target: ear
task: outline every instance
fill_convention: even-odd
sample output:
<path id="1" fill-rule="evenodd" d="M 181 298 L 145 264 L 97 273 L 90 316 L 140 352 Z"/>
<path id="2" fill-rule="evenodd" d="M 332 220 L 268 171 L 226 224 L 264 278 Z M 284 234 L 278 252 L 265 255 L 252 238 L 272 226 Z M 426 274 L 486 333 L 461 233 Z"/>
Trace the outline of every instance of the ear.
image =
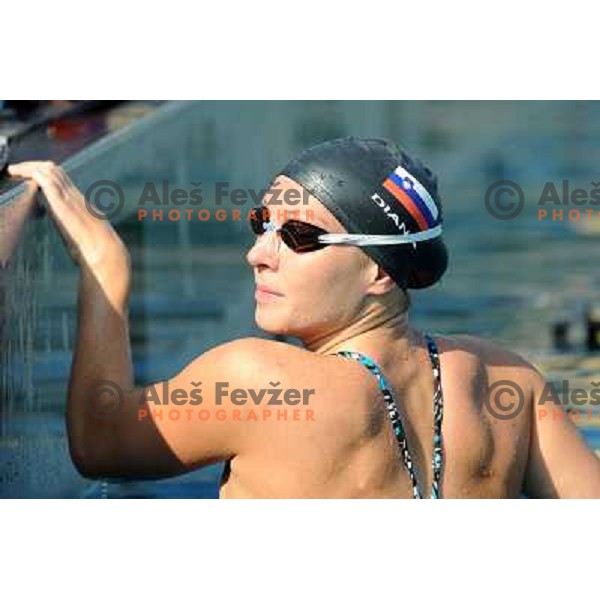
<path id="1" fill-rule="evenodd" d="M 377 269 L 376 276 L 367 289 L 367 292 L 376 295 L 384 295 L 396 288 L 396 283 L 379 265 L 375 265 Z"/>

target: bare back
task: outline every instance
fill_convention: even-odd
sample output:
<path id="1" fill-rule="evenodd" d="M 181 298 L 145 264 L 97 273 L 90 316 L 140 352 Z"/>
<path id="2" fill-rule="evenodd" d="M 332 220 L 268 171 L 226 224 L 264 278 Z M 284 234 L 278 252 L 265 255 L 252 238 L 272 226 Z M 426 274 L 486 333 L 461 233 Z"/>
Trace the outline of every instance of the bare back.
<path id="1" fill-rule="evenodd" d="M 272 342 L 269 347 L 273 364 L 280 365 L 276 375 L 284 387 L 313 388 L 315 392 L 310 404 L 314 418 L 287 422 L 268 420 L 247 424 L 255 429 L 248 451 L 235 457 L 228 463 L 221 486 L 221 497 L 345 497 L 412 498 L 412 491 L 408 473 L 401 461 L 398 447 L 382 395 L 372 374 L 362 365 L 338 356 L 323 356 L 293 346 Z M 488 342 L 464 336 L 446 337 L 434 336 L 439 348 L 444 406 L 443 428 L 444 470 L 442 478 L 442 496 L 446 498 L 485 497 L 519 497 L 527 464 L 531 425 L 532 369 L 528 363 Z M 406 432 L 407 441 L 413 457 L 417 477 L 424 491 L 430 489 L 432 477 L 434 379 L 426 348 L 418 348 L 409 356 L 395 355 L 393 351 L 381 355 L 377 361 L 391 386 Z M 505 420 L 494 418 L 484 402 L 485 393 L 493 383 L 509 379 L 525 390 L 526 406 L 513 418 Z"/>

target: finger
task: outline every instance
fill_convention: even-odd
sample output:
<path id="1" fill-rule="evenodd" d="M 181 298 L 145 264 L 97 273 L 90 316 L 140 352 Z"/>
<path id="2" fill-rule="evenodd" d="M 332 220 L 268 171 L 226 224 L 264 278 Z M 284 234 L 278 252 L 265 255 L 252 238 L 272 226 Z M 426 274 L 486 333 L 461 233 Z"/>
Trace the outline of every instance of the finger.
<path id="1" fill-rule="evenodd" d="M 89 223 L 88 213 L 85 209 L 84 199 L 81 193 L 61 167 L 52 162 L 44 161 L 28 161 L 11 165 L 11 173 L 32 179 L 40 186 L 46 198 L 52 216 L 60 227 L 66 227 L 74 238 L 78 238 L 85 234 L 86 223 Z M 102 222 L 105 229 L 108 223 Z"/>
<path id="2" fill-rule="evenodd" d="M 56 204 L 57 202 L 64 203 L 65 199 L 64 196 L 64 192 L 59 182 L 47 172 L 41 170 L 37 170 L 32 173 L 32 179 L 37 182 L 40 186 L 49 203 Z"/>
<path id="3" fill-rule="evenodd" d="M 10 164 L 8 167 L 8 171 L 10 175 L 31 178 L 33 177 L 34 172 L 46 168 L 47 163 L 43 161 L 23 161 L 25 162 Z"/>
<path id="4" fill-rule="evenodd" d="M 66 196 L 76 188 L 71 180 L 62 167 L 52 162 L 46 161 L 27 161 L 9 166 L 9 174 L 36 179 L 36 174 L 40 172 L 45 175 L 46 179 L 51 182 Z"/>
<path id="5" fill-rule="evenodd" d="M 37 183 L 42 189 L 49 203 L 65 202 L 68 190 L 60 177 L 55 165 L 46 162 L 36 161 L 37 162 L 21 163 L 9 167 L 11 175 L 16 175 L 31 179 Z"/>
<path id="6" fill-rule="evenodd" d="M 59 171 L 59 167 L 53 163 L 48 161 L 26 161 L 24 162 L 12 164 L 8 166 L 8 171 L 10 175 L 18 176 L 35 179 L 38 173 L 44 174 L 47 180 L 55 180 L 62 187 L 63 183 Z"/>

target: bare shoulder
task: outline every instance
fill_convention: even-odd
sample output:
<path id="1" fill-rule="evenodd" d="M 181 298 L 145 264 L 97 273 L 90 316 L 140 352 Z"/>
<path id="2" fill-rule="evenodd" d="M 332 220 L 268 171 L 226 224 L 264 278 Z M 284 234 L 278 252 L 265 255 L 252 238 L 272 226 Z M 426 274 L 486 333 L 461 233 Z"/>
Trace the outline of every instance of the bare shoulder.
<path id="1" fill-rule="evenodd" d="M 235 373 L 238 378 L 250 380 L 265 374 L 297 376 L 317 368 L 323 362 L 323 357 L 305 349 L 288 343 L 256 337 L 246 337 L 227 342 L 213 348 L 198 357 L 198 361 L 221 373 Z"/>
<path id="2" fill-rule="evenodd" d="M 283 389 L 299 389 L 314 390 L 321 403 L 326 403 L 333 397 L 338 398 L 346 392 L 353 391 L 348 397 L 359 395 L 366 389 L 378 391 L 363 367 L 357 367 L 352 361 L 342 360 L 338 356 L 320 354 L 289 343 L 255 337 L 246 337 L 222 344 L 199 357 L 211 371 L 214 379 L 221 380 L 228 380 L 242 387 L 251 387 L 262 388 L 278 382 Z"/>
<path id="3" fill-rule="evenodd" d="M 267 360 L 272 360 L 284 362 L 310 359 L 314 353 L 289 343 L 257 337 L 245 337 L 226 342 L 207 351 L 206 355 L 210 354 L 222 358 L 227 358 L 231 360 L 240 360 L 252 364 L 256 360 L 262 361 Z"/>
<path id="4" fill-rule="evenodd" d="M 535 370 L 535 367 L 519 354 L 495 342 L 484 338 L 467 335 L 453 335 L 451 336 L 437 336 L 440 353 L 455 354 L 464 358 L 470 357 L 478 359 L 489 365 L 502 365 L 510 367 L 518 367 Z"/>
<path id="5" fill-rule="evenodd" d="M 533 387 L 543 381 L 543 377 L 536 367 L 518 353 L 508 349 L 497 343 L 484 338 L 467 335 L 454 335 L 450 336 L 437 336 L 439 349 L 442 362 L 450 369 L 459 373 L 480 372 L 485 371 L 491 379 L 516 379 Z"/>

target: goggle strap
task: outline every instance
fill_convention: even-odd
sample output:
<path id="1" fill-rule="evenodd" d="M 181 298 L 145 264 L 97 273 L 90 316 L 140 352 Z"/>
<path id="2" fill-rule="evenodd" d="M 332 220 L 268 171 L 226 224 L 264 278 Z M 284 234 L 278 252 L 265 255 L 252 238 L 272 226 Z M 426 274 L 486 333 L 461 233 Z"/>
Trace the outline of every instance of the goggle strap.
<path id="1" fill-rule="evenodd" d="M 369 246 L 388 245 L 409 244 L 433 239 L 442 235 L 442 226 L 440 225 L 424 231 L 415 233 L 396 235 L 374 234 L 376 235 L 358 234 L 345 234 L 337 233 L 321 234 L 318 238 L 319 241 L 327 244 L 346 244 L 358 246 Z"/>

